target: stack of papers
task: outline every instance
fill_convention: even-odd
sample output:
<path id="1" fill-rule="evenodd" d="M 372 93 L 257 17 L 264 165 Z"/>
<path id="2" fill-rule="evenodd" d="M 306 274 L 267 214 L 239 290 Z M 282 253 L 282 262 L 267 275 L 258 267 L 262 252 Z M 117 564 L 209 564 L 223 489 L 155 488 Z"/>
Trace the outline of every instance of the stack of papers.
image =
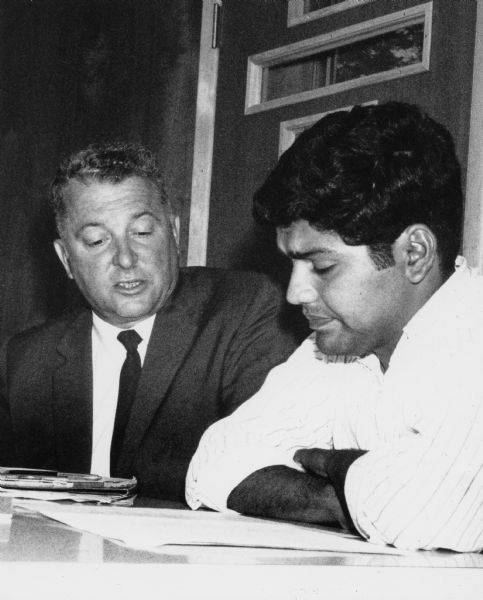
<path id="1" fill-rule="evenodd" d="M 195 511 L 170 509 L 130 508 L 106 506 L 61 505 L 48 502 L 29 504 L 16 501 L 18 506 L 32 509 L 46 516 L 81 530 L 96 534 L 134 548 L 155 551 L 162 551 L 164 545 L 210 545 L 344 552 L 352 552 L 378 554 L 403 554 L 398 549 L 371 544 L 354 535 L 324 527 L 249 517 L 233 513 L 224 514 L 207 511 Z"/>
<path id="2" fill-rule="evenodd" d="M 69 501 L 77 503 L 102 504 L 118 504 L 126 506 L 132 506 L 135 495 L 127 494 L 103 494 L 60 491 L 16 489 L 7 489 L 0 486 L 0 498 L 9 498 L 30 500 L 53 501 Z"/>

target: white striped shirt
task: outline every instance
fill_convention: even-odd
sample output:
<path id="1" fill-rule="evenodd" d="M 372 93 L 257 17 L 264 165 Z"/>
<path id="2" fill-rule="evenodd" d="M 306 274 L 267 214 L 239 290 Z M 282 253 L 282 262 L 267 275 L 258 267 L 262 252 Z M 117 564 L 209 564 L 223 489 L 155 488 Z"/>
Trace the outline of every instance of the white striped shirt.
<path id="1" fill-rule="evenodd" d="M 430 299 L 407 324 L 384 375 L 375 356 L 352 359 L 321 357 L 315 348 L 314 336 L 309 337 L 286 362 L 271 371 L 260 391 L 230 416 L 211 426 L 204 435 L 188 470 L 186 494 L 189 505 L 194 509 L 204 505 L 225 512 L 228 495 L 249 474 L 264 467 L 282 464 L 299 469 L 292 456 L 297 449 L 314 447 L 333 449 L 353 448 L 369 450 L 349 467 L 345 483 L 345 496 L 354 523 L 363 537 L 376 544 L 392 544 L 400 548 L 445 548 L 461 551 L 483 550 L 483 277 L 477 276 L 460 258 L 456 272 Z"/>

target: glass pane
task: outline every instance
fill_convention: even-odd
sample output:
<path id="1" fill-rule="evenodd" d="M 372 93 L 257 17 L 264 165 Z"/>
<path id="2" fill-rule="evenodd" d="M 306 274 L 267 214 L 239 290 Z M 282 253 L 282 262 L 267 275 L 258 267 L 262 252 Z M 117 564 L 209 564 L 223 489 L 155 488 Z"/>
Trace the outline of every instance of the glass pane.
<path id="1" fill-rule="evenodd" d="M 422 62 L 422 56 L 424 37 L 424 24 L 421 23 L 349 45 L 337 49 L 335 53 L 333 83 L 337 83 L 354 79 L 364 76 Z"/>
<path id="2" fill-rule="evenodd" d="M 313 89 L 327 85 L 327 66 L 329 55 L 327 52 L 311 56 L 284 64 L 264 69 L 263 82 L 264 80 L 264 89 L 262 95 L 262 101 L 266 101 Z"/>
<path id="3" fill-rule="evenodd" d="M 424 23 L 418 23 L 413 25 L 370 38 L 306 57 L 263 69 L 262 102 L 284 97 L 338 83 L 357 79 L 361 77 L 411 65 L 421 63 L 424 43 Z"/>
<path id="4" fill-rule="evenodd" d="M 329 7 L 342 2 L 346 0 L 304 0 L 304 7 L 303 11 L 305 15 L 306 14 L 318 10 Z"/>

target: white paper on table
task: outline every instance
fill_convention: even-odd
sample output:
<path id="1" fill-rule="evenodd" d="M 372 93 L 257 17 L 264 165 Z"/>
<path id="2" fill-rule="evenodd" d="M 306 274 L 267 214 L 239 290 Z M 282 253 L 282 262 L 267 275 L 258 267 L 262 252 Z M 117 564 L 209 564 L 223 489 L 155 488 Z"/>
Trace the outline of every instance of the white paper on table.
<path id="1" fill-rule="evenodd" d="M 29 503 L 16 500 L 15 505 L 30 509 L 75 528 L 99 535 L 125 544 L 130 547 L 153 551 L 160 550 L 163 545 L 220 545 L 244 547 L 250 547 L 379 554 L 406 554 L 392 547 L 371 544 L 351 534 L 314 525 L 309 525 L 262 519 L 244 516 L 233 513 L 225 514 L 207 511 L 197 511 L 166 509 L 76 505 L 60 505 L 50 502 Z"/>
<path id="2" fill-rule="evenodd" d="M 89 503 L 112 504 L 121 502 L 126 505 L 131 505 L 134 499 L 133 495 L 110 493 L 92 493 L 55 490 L 43 490 L 11 488 L 4 488 L 0 486 L 0 498 L 10 498 L 14 501 L 18 499 L 42 501 L 67 501 L 79 503 Z"/>

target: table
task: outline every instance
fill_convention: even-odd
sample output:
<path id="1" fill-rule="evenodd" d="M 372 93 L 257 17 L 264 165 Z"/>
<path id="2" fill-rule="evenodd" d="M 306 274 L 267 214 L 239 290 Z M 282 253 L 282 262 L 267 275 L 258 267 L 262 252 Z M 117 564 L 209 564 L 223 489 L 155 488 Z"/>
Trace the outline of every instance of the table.
<path id="1" fill-rule="evenodd" d="M 243 599 L 312 600 L 316 598 L 372 600 L 435 598 L 442 600 L 483 598 L 483 555 L 445 552 L 419 552 L 406 556 L 371 555 L 237 548 L 165 546 L 160 554 L 127 548 L 96 535 L 75 530 L 36 513 L 14 513 L 11 523 L 0 523 L 0 592 L 5 600 L 45 598 L 69 600 L 106 598 L 120 600 L 147 597 L 169 599 Z"/>

